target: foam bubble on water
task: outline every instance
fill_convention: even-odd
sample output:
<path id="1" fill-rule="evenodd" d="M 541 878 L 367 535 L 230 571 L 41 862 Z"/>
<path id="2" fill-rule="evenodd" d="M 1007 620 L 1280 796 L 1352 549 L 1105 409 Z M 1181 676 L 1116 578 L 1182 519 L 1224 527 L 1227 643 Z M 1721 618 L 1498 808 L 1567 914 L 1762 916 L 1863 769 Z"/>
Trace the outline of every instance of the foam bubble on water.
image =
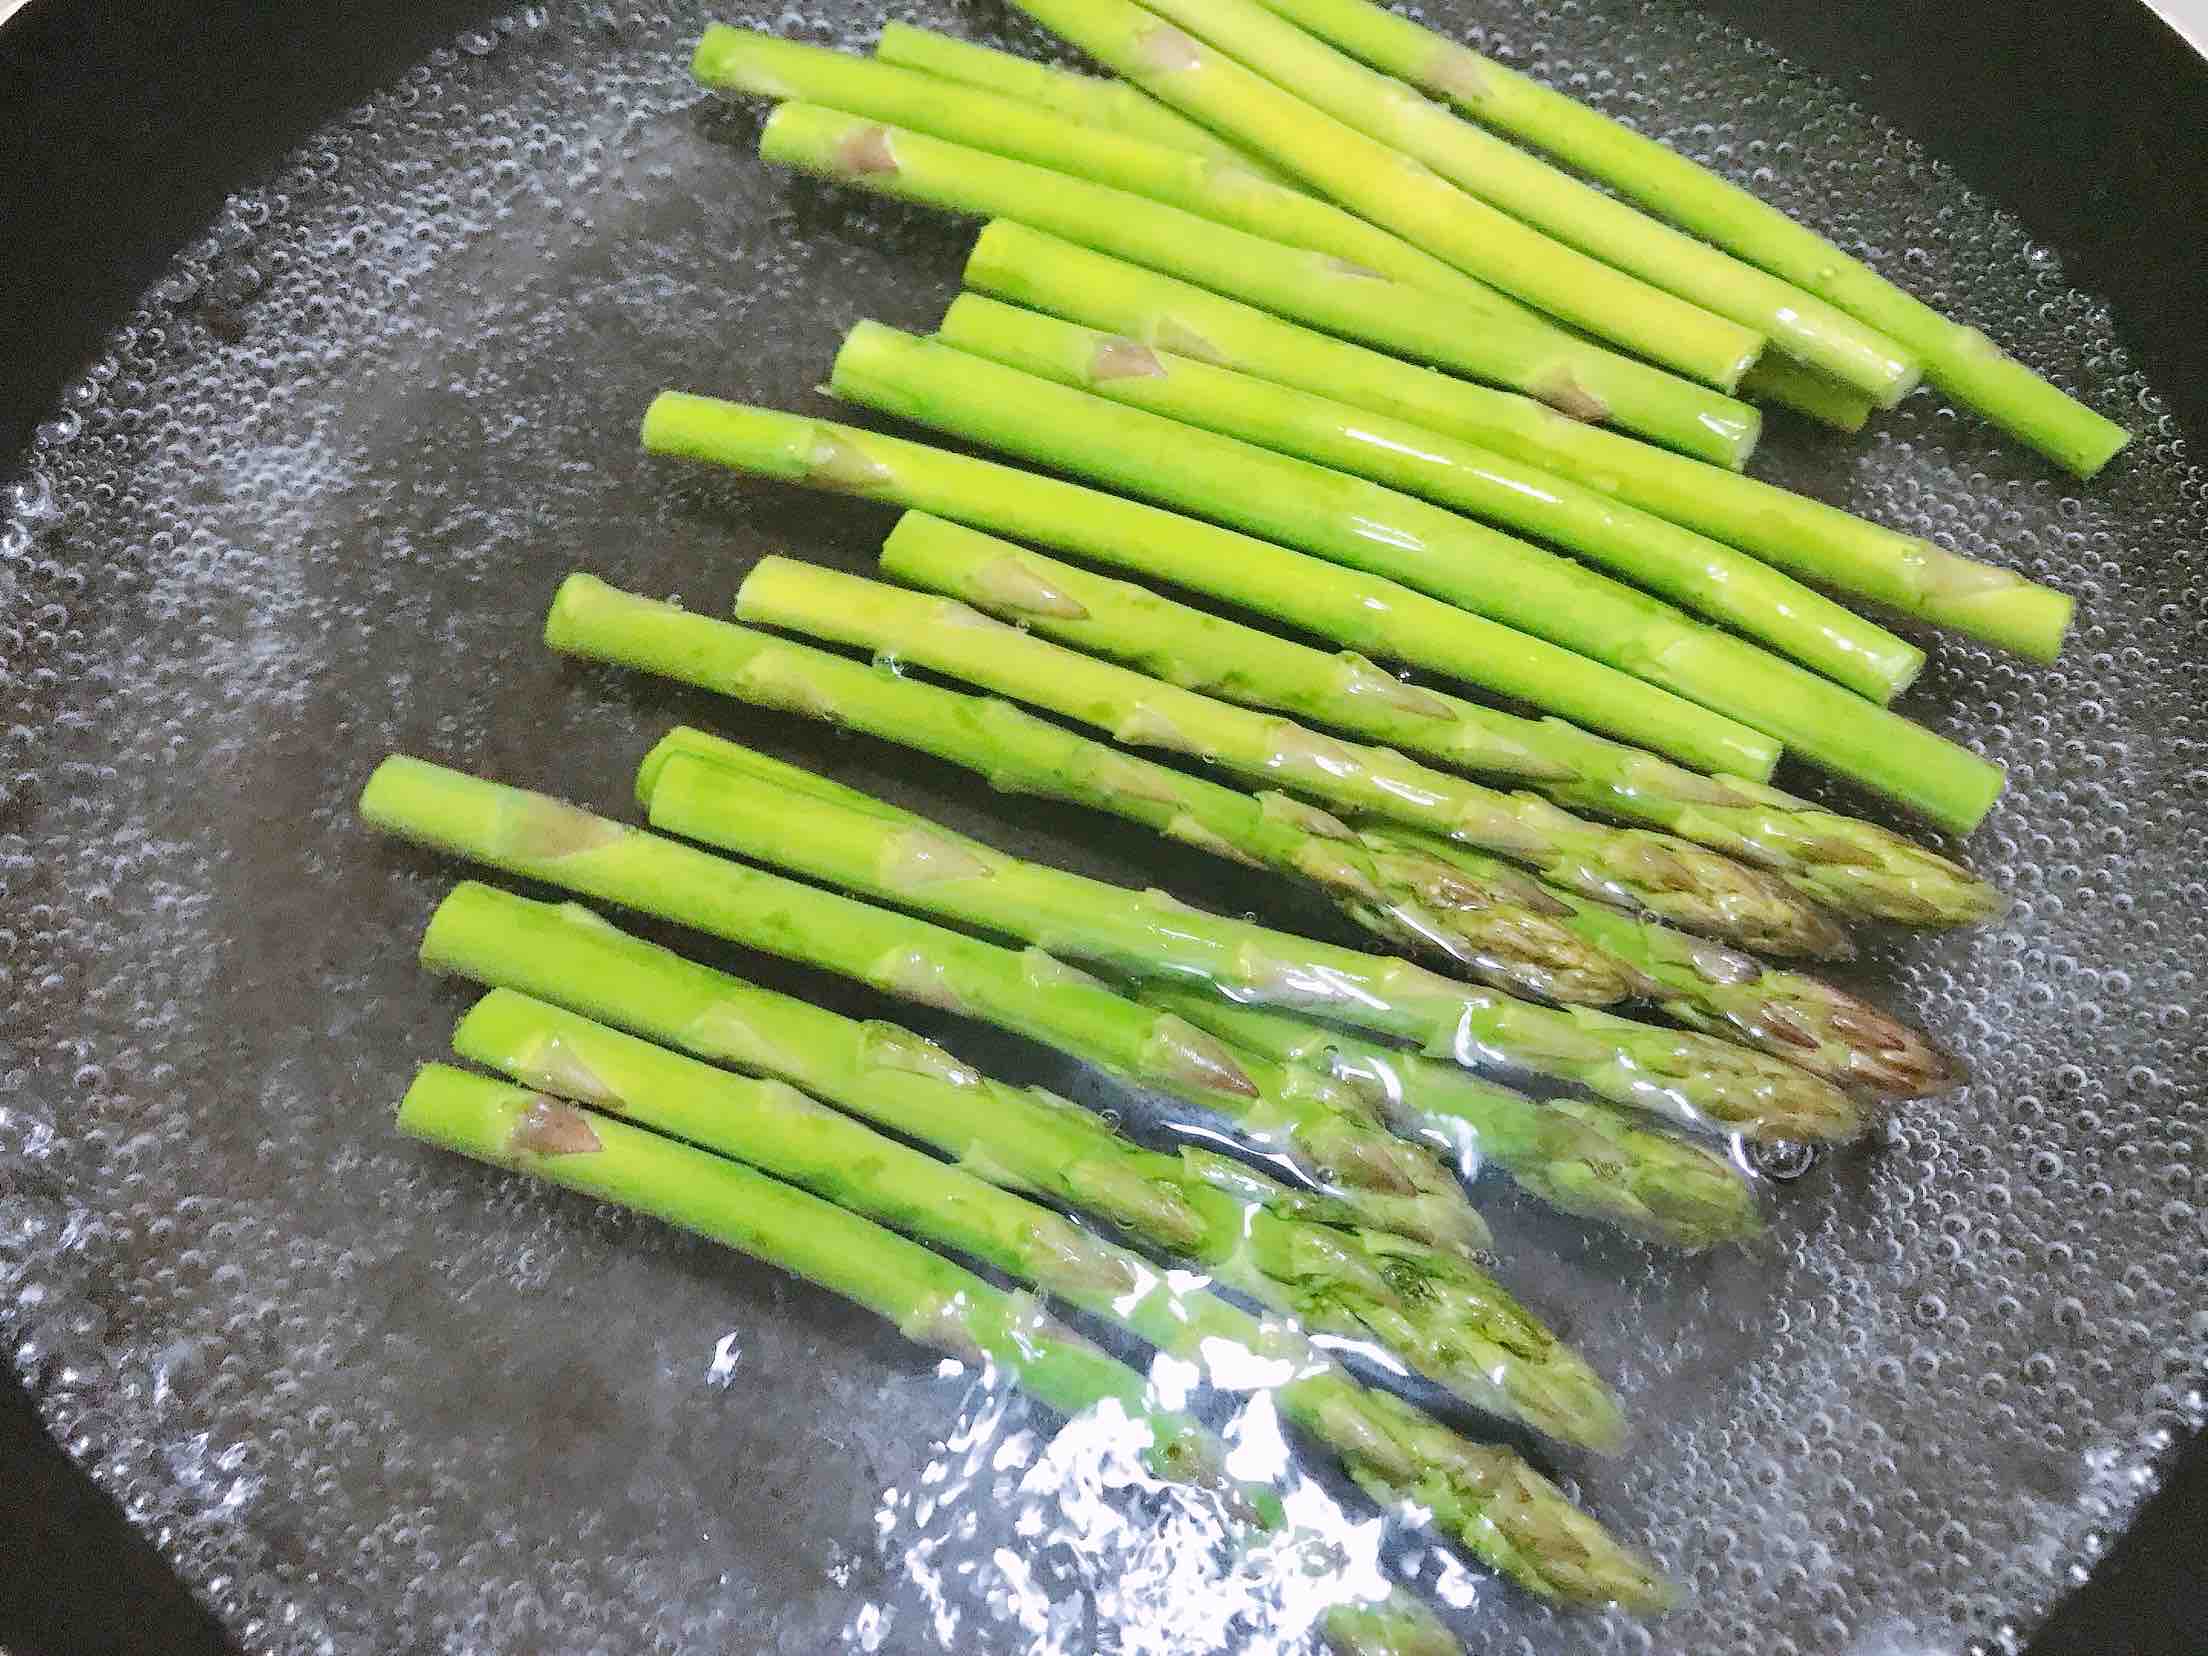
<path id="1" fill-rule="evenodd" d="M 321 134 L 189 247 L 48 419 L 0 503 L 0 1333 L 59 1434 L 254 1649 L 931 1648 L 1017 1648 L 1137 1639 L 1205 1558 L 1186 1510 L 1134 1481 L 1105 1422 L 1071 1426 L 952 1377 L 859 1312 L 671 1234 L 397 1144 L 385 1111 L 465 1001 L 415 971 L 417 928 L 453 870 L 374 843 L 349 808 L 369 765 L 395 745 L 625 809 L 627 773 L 662 725 L 683 716 L 817 757 L 818 731 L 550 659 L 536 640 L 543 602 L 573 564 L 716 611 L 759 551 L 790 550 L 866 569 L 885 515 L 637 458 L 634 422 L 665 384 L 808 408 L 839 329 L 864 314 L 925 328 L 952 291 L 968 231 L 940 217 L 769 174 L 749 154 L 749 116 L 695 99 L 684 64 L 705 8 L 531 9 L 448 48 Z M 2201 1423 L 2208 1355 L 2198 994 L 2208 762 L 2186 665 L 2208 651 L 2198 598 L 2208 485 L 2108 314 L 1931 157 L 1746 41 L 1665 7 L 1477 4 L 1449 14 L 1491 47 L 1719 166 L 1874 256 L 2141 432 L 2135 451 L 2087 491 L 1923 395 L 1853 445 L 1776 430 L 1762 473 L 2064 585 L 2085 599 L 2073 649 L 2043 670 L 1946 638 L 1908 705 L 2010 766 L 2012 796 L 1967 850 L 2018 897 L 2004 924 L 1966 938 L 1877 941 L 1865 974 L 1965 1050 L 1974 1085 L 1904 1111 L 1883 1149 L 1829 1159 L 1784 1191 L 1763 1249 L 1681 1263 L 1491 1196 L 1513 1283 L 1618 1378 L 1641 1425 L 1628 1458 L 1566 1468 L 1597 1512 L 1656 1547 L 1698 1597 L 1654 1636 L 1662 1648 L 1800 1656 L 2008 1647 L 2126 1520 L 2173 1435 Z M 1010 841 L 1120 879 L 1323 928 L 1323 910 L 1027 801 Z M 1556 1618 L 1396 1536 L 1394 1558 L 1451 1603 L 1474 1651 L 1649 1651 L 1653 1635 L 1619 1618 Z M 837 743 L 837 774 L 1001 839 L 1007 815 L 963 776 Z M 1149 1123 L 1143 1101 L 938 1020 L 973 1059 Z M 1266 1638 L 1294 1632 L 1278 1577 L 1227 1573 L 1196 1606 L 1248 1601 Z M 813 39 L 863 42 L 875 19 L 752 6 L 749 21 Z M 860 993 L 749 961 L 742 969 L 871 1014 Z M 934 1463 L 967 1465 L 956 1499 L 901 1505 Z"/>

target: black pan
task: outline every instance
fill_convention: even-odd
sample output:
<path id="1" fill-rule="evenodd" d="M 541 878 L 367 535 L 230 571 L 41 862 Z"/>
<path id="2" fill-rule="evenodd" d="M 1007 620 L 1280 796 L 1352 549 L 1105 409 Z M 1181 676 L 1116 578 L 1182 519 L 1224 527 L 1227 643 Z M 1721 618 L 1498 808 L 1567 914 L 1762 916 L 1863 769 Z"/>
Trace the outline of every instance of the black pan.
<path id="1" fill-rule="evenodd" d="M 453 870 L 361 835 L 345 809 L 370 759 L 395 744 L 616 805 L 621 767 L 670 718 L 730 723 L 725 708 L 545 661 L 530 635 L 556 575 L 573 564 L 717 606 L 750 556 L 785 547 L 861 568 L 882 518 L 639 462 L 630 437 L 643 397 L 662 382 L 804 405 L 837 328 L 863 313 L 921 326 L 947 298 L 965 232 L 762 173 L 738 119 L 684 109 L 672 52 L 694 21 L 615 4 L 534 17 L 463 5 L 33 4 L 0 30 L 1 440 L 28 540 L 0 543 L 0 1232 L 0 1331 L 40 1413 L 247 1648 L 631 1648 L 820 1649 L 863 1645 L 867 1605 L 890 1611 L 884 1650 L 938 1649 L 915 1562 L 992 1581 L 990 1545 L 1023 1498 L 979 1492 L 924 1522 L 898 1505 L 949 1439 L 995 1447 L 1028 1424 L 828 1302 L 713 1255 L 395 1146 L 383 1111 L 461 1002 L 410 970 L 411 937 Z M 2133 5 L 1477 4 L 1434 12 L 1631 83 L 1689 145 L 1773 145 L 1774 189 L 1820 211 L 2147 435 L 2105 479 L 2078 493 L 1990 433 L 1916 402 L 1860 448 L 1781 428 L 1765 474 L 1987 545 L 2086 593 L 2086 631 L 2056 676 L 2011 669 L 1947 642 L 1910 707 L 2029 773 L 1968 853 L 2019 890 L 2021 912 L 1984 940 L 1882 942 L 1869 978 L 1956 1037 L 1979 1065 L 1969 1092 L 1912 1111 L 1887 1154 L 1849 1158 L 1790 1189 L 1764 1254 L 1681 1268 L 1497 1206 L 1501 1233 L 1552 1260 L 1528 1281 L 1630 1384 L 1652 1427 L 1624 1469 L 1566 1463 L 1596 1505 L 1703 1577 L 1699 1608 L 1642 1643 L 1595 1623 L 1552 1623 L 1481 1582 L 1464 1622 L 1474 1649 L 1997 1650 L 2021 1638 L 2134 1513 L 2198 1413 L 2206 1311 L 2198 1032 L 2201 581 L 2208 349 L 2197 302 L 2208 193 L 2208 69 Z M 746 735 L 992 833 L 1005 819 L 944 773 L 786 724 Z M 1049 855 L 1326 924 L 1059 812 L 1032 812 L 1012 834 Z M 2052 1649 L 2149 1649 L 2147 1588 L 2057 1621 Z M 1068 1603 L 1159 1562 L 1091 1537 L 1044 1557 Z M 1043 1648 L 952 1591 L 964 1649 Z M 986 1062 L 1097 1096 L 1029 1051 L 944 1030 Z M 837 6 L 778 25 L 854 37 L 876 17 Z M 2155 1520 L 2198 1559 L 2199 1504 Z M 740 962 L 767 979 L 875 1010 L 800 973 Z M 2172 1649 L 2197 1649 L 2198 1612 L 2164 1605 Z M 464 150 L 486 195 L 437 202 Z M 1053 1648 L 1108 1648 L 1109 1619 Z"/>

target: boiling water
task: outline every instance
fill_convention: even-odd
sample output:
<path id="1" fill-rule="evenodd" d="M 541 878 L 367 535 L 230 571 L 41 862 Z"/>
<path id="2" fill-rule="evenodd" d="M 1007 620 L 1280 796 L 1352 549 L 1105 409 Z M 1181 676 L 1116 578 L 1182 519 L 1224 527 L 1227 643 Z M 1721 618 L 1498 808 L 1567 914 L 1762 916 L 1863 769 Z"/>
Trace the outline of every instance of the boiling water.
<path id="1" fill-rule="evenodd" d="M 925 328 L 951 296 L 967 227 L 768 173 L 749 152 L 750 120 L 699 100 L 684 71 L 704 11 L 533 10 L 454 43 L 234 202 L 136 311 L 40 433 L 0 521 L 0 1335 L 60 1434 L 255 1650 L 1195 1651 L 1300 1649 L 1311 1596 L 1281 1559 L 1224 1557 L 1216 1514 L 1146 1480 L 1113 1420 L 1062 1424 L 818 1293 L 708 1247 L 398 1142 L 387 1112 L 468 997 L 413 968 L 419 926 L 458 870 L 365 834 L 350 802 L 374 760 L 397 747 L 620 810 L 635 759 L 675 717 L 716 725 L 1024 850 L 1325 930 L 1309 904 L 1066 809 L 977 798 L 970 779 L 863 742 L 551 658 L 535 640 L 545 602 L 571 566 L 719 612 L 751 558 L 781 549 L 863 569 L 889 514 L 641 459 L 635 423 L 663 385 L 811 409 L 838 331 L 864 315 Z M 2006 922 L 1968 937 L 1881 941 L 1866 976 L 1969 1055 L 1973 1085 L 1903 1112 L 1886 1141 L 1776 1191 L 1775 1234 L 1757 1248 L 1690 1263 L 1588 1232 L 1483 1186 L 1513 1280 L 1622 1383 L 1640 1425 L 1625 1459 L 1559 1468 L 1595 1511 L 1652 1546 L 1693 1590 L 1694 1606 L 1652 1632 L 1618 1618 L 1552 1617 L 1354 1503 L 1312 1462 L 1290 1501 L 1356 1578 L 1406 1571 L 1450 1604 L 1473 1651 L 1892 1654 L 2007 1647 L 2091 1562 L 2201 1408 L 2208 1311 L 2198 999 L 2208 769 L 2198 725 L 2204 482 L 2105 311 L 1935 160 L 1751 43 L 1659 4 L 1527 10 L 1483 0 L 1443 19 L 1712 162 L 1874 257 L 2143 433 L 2131 456 L 2086 491 L 1923 396 L 1857 444 L 1779 428 L 1759 471 L 2078 592 L 2083 623 L 2061 666 L 2035 670 L 1945 638 L 1909 707 L 2010 767 L 2011 797 L 1967 851 L 2018 898 Z M 1011 1041 L 919 1019 L 975 1060 L 1149 1122 L 1147 1107 Z M 877 16 L 786 11 L 732 18 L 818 40 L 865 41 Z M 1218 1405 L 1244 1465 L 1280 1460 L 1270 1411 Z M 853 1011 L 880 1007 L 793 968 L 698 951 Z M 1034 46 L 1001 15 L 940 11 L 915 18 Z"/>

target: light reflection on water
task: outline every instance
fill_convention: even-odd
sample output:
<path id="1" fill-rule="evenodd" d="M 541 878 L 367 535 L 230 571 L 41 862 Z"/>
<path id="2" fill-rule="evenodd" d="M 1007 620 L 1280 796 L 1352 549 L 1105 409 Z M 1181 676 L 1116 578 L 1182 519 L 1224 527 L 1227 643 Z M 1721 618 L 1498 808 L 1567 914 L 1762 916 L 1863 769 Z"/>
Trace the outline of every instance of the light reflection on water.
<path id="1" fill-rule="evenodd" d="M 913 1480 L 884 1489 L 875 1515 L 877 1548 L 903 1590 L 895 1601 L 869 1600 L 855 1611 L 843 1633 L 853 1649 L 899 1650 L 927 1640 L 948 1651 L 1014 1650 L 1040 1656 L 1195 1656 L 1228 1651 L 1264 1656 L 1312 1650 L 1314 1625 L 1329 1605 L 1383 1596 L 1391 1584 L 1384 1557 L 1392 1520 L 1349 1510 L 1299 1468 L 1268 1392 L 1246 1393 L 1219 1426 L 1233 1478 L 1274 1484 L 1282 1496 L 1284 1523 L 1272 1532 L 1254 1531 L 1230 1518 L 1217 1495 L 1159 1479 L 1142 1459 L 1148 1432 L 1112 1401 L 1063 1423 L 1030 1406 L 992 1366 L 975 1377 L 958 1406 L 955 1424 Z M 1469 1604 L 1479 1589 L 1470 1572 L 1431 1548 L 1442 1573 L 1429 1587 L 1454 1604 Z M 1151 1365 L 1153 1385 L 1168 1400 L 1188 1391 L 1193 1365 L 1162 1356 Z"/>

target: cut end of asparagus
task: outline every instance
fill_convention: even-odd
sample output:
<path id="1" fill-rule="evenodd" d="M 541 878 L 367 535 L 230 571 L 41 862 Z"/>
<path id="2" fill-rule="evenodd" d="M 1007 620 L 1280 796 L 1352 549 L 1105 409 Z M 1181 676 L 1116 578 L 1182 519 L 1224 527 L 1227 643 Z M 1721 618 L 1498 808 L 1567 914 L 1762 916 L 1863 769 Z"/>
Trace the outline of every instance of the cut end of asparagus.
<path id="1" fill-rule="evenodd" d="M 642 445 L 651 453 L 695 459 L 834 492 L 866 494 L 893 482 L 892 468 L 868 454 L 850 434 L 819 421 L 717 399 L 670 391 L 659 393 L 647 410 L 641 430 Z"/>

